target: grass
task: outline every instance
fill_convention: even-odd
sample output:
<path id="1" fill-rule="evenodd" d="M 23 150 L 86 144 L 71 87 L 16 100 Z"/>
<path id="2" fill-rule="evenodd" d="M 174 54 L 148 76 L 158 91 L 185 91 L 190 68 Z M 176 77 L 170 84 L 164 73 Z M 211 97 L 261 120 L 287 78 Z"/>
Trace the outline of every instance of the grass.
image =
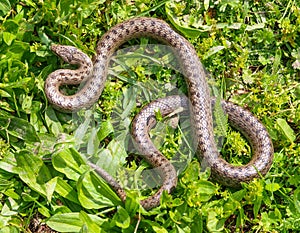
<path id="1" fill-rule="evenodd" d="M 297 0 L 271 1 L 161 1 L 153 0 L 119 1 L 71 0 L 61 1 L 3 0 L 0 4 L 0 130 L 0 232 L 34 232 L 55 230 L 59 232 L 285 232 L 300 232 L 300 145 L 299 141 L 300 117 L 300 6 Z M 275 155 L 273 166 L 265 178 L 255 180 L 239 189 L 226 188 L 209 179 L 209 171 L 202 171 L 199 163 L 193 154 L 188 136 L 189 129 L 186 119 L 181 119 L 180 127 L 175 129 L 160 121 L 151 133 L 155 143 L 168 158 L 172 160 L 179 173 L 179 183 L 171 195 L 164 194 L 160 206 L 147 212 L 138 206 L 139 198 L 151 195 L 153 190 L 147 190 L 146 185 L 155 185 L 157 178 L 145 162 L 136 156 L 129 137 L 129 126 L 132 118 L 147 101 L 161 96 L 161 90 L 170 92 L 164 82 L 171 82 L 177 92 L 185 92 L 186 88 L 178 73 L 170 68 L 156 65 L 173 62 L 173 57 L 168 51 L 164 56 L 159 53 L 162 49 L 158 46 L 151 47 L 145 56 L 140 50 L 118 54 L 110 71 L 114 75 L 107 84 L 98 104 L 92 110 L 71 114 L 60 113 L 49 106 L 43 90 L 44 81 L 49 73 L 61 67 L 67 67 L 49 49 L 51 43 L 74 45 L 91 56 L 95 53 L 96 44 L 102 34 L 114 25 L 134 16 L 150 16 L 166 20 L 194 45 L 205 67 L 212 75 L 222 97 L 248 109 L 261 120 L 268 130 L 274 143 Z M 249 159 L 249 146 L 237 132 L 229 128 L 221 154 L 232 163 L 243 163 Z M 126 203 L 122 204 L 117 196 L 103 180 L 90 170 L 86 163 L 87 158 L 116 176 L 125 187 L 130 188 Z M 128 49 L 132 45 L 148 46 L 156 41 L 144 38 L 130 41 L 123 47 Z M 152 59 L 151 65 L 142 63 L 141 56 Z M 145 169 L 148 179 L 140 179 Z"/>

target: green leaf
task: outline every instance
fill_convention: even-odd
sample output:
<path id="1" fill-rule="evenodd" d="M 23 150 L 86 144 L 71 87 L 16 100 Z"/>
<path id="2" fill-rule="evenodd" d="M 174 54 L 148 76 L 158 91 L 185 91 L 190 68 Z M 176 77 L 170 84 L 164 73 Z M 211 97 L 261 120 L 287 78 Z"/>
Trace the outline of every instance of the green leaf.
<path id="1" fill-rule="evenodd" d="M 49 209 L 47 209 L 45 205 L 41 204 L 38 200 L 39 196 L 33 196 L 32 193 L 22 193 L 22 199 L 26 202 L 33 202 L 38 206 L 38 210 L 42 215 L 46 217 L 50 217 L 51 216 L 50 213 Z"/>
<path id="2" fill-rule="evenodd" d="M 265 24 L 263 23 L 256 23 L 258 24 L 251 25 L 247 25 L 245 30 L 247 31 L 251 31 L 264 28 L 265 26 Z"/>
<path id="3" fill-rule="evenodd" d="M 47 221 L 47 225 L 48 225 L 53 229 L 60 232 L 79 232 L 83 224 L 83 222 L 79 217 L 79 213 L 67 213 L 65 214 L 57 214 L 52 217 Z"/>
<path id="4" fill-rule="evenodd" d="M 195 161 L 191 162 L 188 166 L 188 168 L 187 168 L 185 173 L 182 179 L 184 182 L 185 183 L 194 182 L 192 181 L 197 180 L 200 172 L 200 167 L 198 162 Z"/>
<path id="5" fill-rule="evenodd" d="M 30 6 L 36 9 L 37 7 L 37 6 L 33 1 L 29 0 L 24 0 L 25 4 Z"/>
<path id="6" fill-rule="evenodd" d="M 139 201 L 137 198 L 139 196 L 134 192 L 127 192 L 126 195 L 125 208 L 128 213 L 131 217 L 133 217 L 137 214 L 136 213 L 140 206 Z"/>
<path id="7" fill-rule="evenodd" d="M 116 214 L 114 215 L 113 220 L 114 222 L 115 220 L 116 225 L 121 228 L 124 229 L 128 228 L 130 225 L 130 219 L 129 215 L 125 209 L 123 207 L 119 206 L 118 205 L 118 209 Z"/>
<path id="8" fill-rule="evenodd" d="M 221 46 L 219 45 L 220 46 L 215 46 L 209 49 L 208 52 L 205 53 L 203 57 L 203 61 L 204 60 L 219 52 L 220 51 L 221 51 L 226 48 L 225 46 Z"/>
<path id="9" fill-rule="evenodd" d="M 58 177 L 54 177 L 54 178 L 48 181 L 45 185 L 47 191 L 46 195 L 48 202 L 51 202 L 52 197 L 54 192 L 56 188 L 57 182 Z"/>
<path id="10" fill-rule="evenodd" d="M 17 174 L 18 172 L 18 168 L 14 165 L 16 164 L 12 164 L 11 162 L 0 161 L 0 169 L 4 170 L 4 171 Z"/>
<path id="11" fill-rule="evenodd" d="M 210 232 L 223 232 L 224 228 L 224 226 L 225 220 L 220 220 L 217 218 L 218 214 L 213 210 L 211 210 L 208 212 L 207 223 L 207 227 Z"/>
<path id="12" fill-rule="evenodd" d="M 47 221 L 46 220 L 47 225 L 51 227 L 53 229 L 59 232 L 69 232 L 67 233 L 74 232 L 80 232 L 81 229 L 87 219 L 82 212 L 78 213 L 69 213 L 57 214 L 53 216 Z M 86 215 L 90 218 L 89 219 L 88 221 L 92 221 L 100 226 L 104 221 L 99 217 L 95 215 Z"/>
<path id="13" fill-rule="evenodd" d="M 126 161 L 127 153 L 126 154 L 126 149 L 124 147 L 124 142 L 120 141 L 114 139 L 112 140 L 111 140 L 107 147 L 108 148 L 103 149 L 97 156 L 98 156 L 97 165 L 107 171 L 109 171 L 109 174 L 113 175 L 117 175 L 116 174 L 118 170 Z"/>
<path id="14" fill-rule="evenodd" d="M 38 137 L 34 127 L 27 121 L 20 118 L 14 117 L 10 117 L 8 118 L 4 117 L 0 117 L 0 124 L 1 126 L 8 125 L 7 130 L 8 134 L 9 134 L 15 137 L 26 141 L 27 142 L 40 142 L 39 137 Z"/>
<path id="15" fill-rule="evenodd" d="M 273 192 L 274 192 L 280 189 L 282 187 L 277 183 L 268 183 L 270 184 L 266 184 L 266 190 Z"/>
<path id="16" fill-rule="evenodd" d="M 246 195 L 246 191 L 247 190 L 243 189 L 241 190 L 240 190 L 232 194 L 232 197 L 237 201 L 242 201 L 242 200 L 245 196 Z"/>
<path id="17" fill-rule="evenodd" d="M 101 227 L 86 213 L 82 211 L 79 214 L 79 218 L 84 222 L 84 226 L 82 226 L 86 228 L 86 232 L 88 233 L 93 232 L 101 233 L 105 233 L 105 231 L 101 229 Z"/>
<path id="18" fill-rule="evenodd" d="M 6 226 L 0 230 L 0 233 L 19 233 L 20 232 L 16 227 L 12 226 Z M 1 218 L 0 220 L 1 222 Z"/>
<path id="19" fill-rule="evenodd" d="M 85 172 L 80 178 L 77 183 L 78 197 L 79 200 L 82 206 L 87 209 L 97 209 L 106 207 L 110 207 L 121 203 L 119 198 L 116 194 L 108 185 L 105 181 L 99 178 L 93 173 L 95 172 Z"/>
<path id="20" fill-rule="evenodd" d="M 78 142 L 81 142 L 86 135 L 86 134 L 89 129 L 89 125 L 90 125 L 92 120 L 91 115 L 92 117 L 92 111 L 88 110 L 86 112 L 85 110 L 84 118 L 84 122 L 79 125 L 75 132 L 74 136 Z"/>
<path id="21" fill-rule="evenodd" d="M 210 2 L 210 0 L 204 0 L 204 9 L 207 10 L 208 10 Z"/>
<path id="22" fill-rule="evenodd" d="M 153 230 L 157 233 L 168 233 L 168 231 L 164 228 L 161 226 L 152 226 Z"/>
<path id="23" fill-rule="evenodd" d="M 50 132 L 57 136 L 60 135 L 60 134 L 63 130 L 62 126 L 58 119 L 54 110 L 50 107 L 49 106 L 46 110 L 45 115 L 45 119 L 47 126 L 50 130 Z"/>
<path id="24" fill-rule="evenodd" d="M 131 112 L 136 105 L 136 94 L 137 96 L 136 89 L 134 88 L 128 88 L 130 89 L 126 89 L 122 92 L 124 93 L 124 98 L 122 104 L 124 109 L 121 115 L 121 119 L 125 119 L 126 117 L 130 115 Z"/>
<path id="25" fill-rule="evenodd" d="M 83 167 L 80 165 L 85 165 L 86 163 L 85 161 L 77 151 L 73 148 L 68 148 L 60 151 L 56 153 L 52 156 L 52 163 L 55 169 L 60 172 L 64 174 L 70 179 L 76 181 L 78 180 L 81 175 L 82 174 L 87 170 Z"/>
<path id="26" fill-rule="evenodd" d="M 196 38 L 200 36 L 203 32 L 205 30 L 202 30 L 191 28 L 181 26 L 176 18 L 176 17 L 168 6 L 169 5 L 168 2 L 165 6 L 167 16 L 170 21 L 174 27 L 182 33 L 187 37 L 192 38 Z"/>
<path id="27" fill-rule="evenodd" d="M 112 124 L 111 121 L 108 120 L 106 121 L 101 122 L 101 125 L 99 130 L 97 134 L 97 136 L 99 140 L 100 141 L 101 141 L 111 134 L 112 133 L 114 132 L 114 129 Z"/>
<path id="28" fill-rule="evenodd" d="M 38 34 L 40 38 L 42 43 L 45 45 L 50 45 L 51 43 L 52 42 L 44 31 L 45 29 L 46 28 L 42 27 L 38 29 Z M 38 55 L 41 56 L 41 54 Z M 46 54 L 48 54 L 47 52 Z"/>
<path id="29" fill-rule="evenodd" d="M 298 216 L 300 216 L 300 189 L 299 187 L 295 190 L 294 194 L 294 198 L 293 203 L 296 210 L 297 210 Z"/>
<path id="30" fill-rule="evenodd" d="M 8 32 L 3 32 L 3 39 L 5 43 L 9 46 L 11 45 L 13 41 L 16 37 L 17 36 L 13 34 Z"/>
<path id="31" fill-rule="evenodd" d="M 276 52 L 275 57 L 273 62 L 272 73 L 273 74 L 279 73 L 278 72 L 278 71 L 280 64 L 282 55 L 282 51 L 280 49 L 276 50 Z"/>
<path id="32" fill-rule="evenodd" d="M 42 160 L 38 157 L 32 153 L 28 151 L 21 151 L 15 154 L 15 158 L 17 162 L 18 170 L 18 174 L 22 181 L 26 183 L 31 188 L 44 196 L 47 196 L 48 191 L 46 185 L 47 182 L 52 178 L 51 174 L 48 169 L 44 164 Z"/>
<path id="33" fill-rule="evenodd" d="M 295 134 L 293 130 L 288 124 L 285 119 L 279 118 L 276 121 L 277 125 L 279 126 L 280 130 L 284 135 L 290 142 L 294 142 L 296 138 Z"/>
<path id="34" fill-rule="evenodd" d="M 77 204 L 81 204 L 80 203 L 78 199 L 77 194 L 73 187 L 70 186 L 66 181 L 59 177 L 57 177 L 57 182 L 55 190 L 58 194 L 67 199 Z"/>
<path id="35" fill-rule="evenodd" d="M 2 11 L 3 15 L 5 15 L 10 11 L 11 7 L 9 0 L 1 0 L 0 5 L 0 11 Z"/>
<path id="36" fill-rule="evenodd" d="M 254 203 L 253 212 L 254 217 L 257 218 L 262 202 L 263 198 L 262 196 L 257 196 L 257 197 Z"/>

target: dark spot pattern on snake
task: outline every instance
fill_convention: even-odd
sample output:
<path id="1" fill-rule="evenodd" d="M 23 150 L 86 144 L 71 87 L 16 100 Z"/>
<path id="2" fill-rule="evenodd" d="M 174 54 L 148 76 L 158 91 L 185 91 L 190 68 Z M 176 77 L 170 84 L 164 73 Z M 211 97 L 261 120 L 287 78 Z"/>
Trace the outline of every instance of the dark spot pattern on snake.
<path id="1" fill-rule="evenodd" d="M 168 24 L 161 20 L 152 18 L 141 17 L 134 18 L 117 25 L 104 34 L 96 48 L 97 53 L 94 65 L 89 57 L 77 49 L 71 46 L 55 45 L 51 47 L 56 54 L 71 59 L 66 61 L 79 65 L 79 70 L 61 70 L 55 71 L 49 75 L 45 82 L 45 93 L 51 104 L 58 109 L 68 111 L 77 111 L 82 108 L 89 107 L 97 101 L 103 89 L 107 74 L 107 65 L 111 56 L 117 47 L 133 37 L 147 36 L 152 37 L 174 47 L 176 51 L 181 68 L 188 84 L 189 94 L 188 99 L 178 96 L 166 97 L 144 107 L 136 117 L 144 120 L 133 119 L 133 136 L 136 141 L 137 148 L 141 150 L 141 155 L 154 167 L 159 167 L 162 175 L 162 185 L 154 195 L 140 202 L 148 210 L 160 204 L 161 193 L 165 190 L 170 193 L 177 185 L 177 174 L 173 165 L 155 148 L 148 135 L 149 128 L 146 120 L 155 117 L 155 110 L 168 111 L 181 107 L 190 108 L 195 136 L 200 154 L 199 159 L 204 159 L 206 165 L 210 167 L 213 178 L 224 185 L 237 186 L 244 181 L 249 181 L 260 174 L 265 175 L 271 166 L 273 158 L 273 147 L 270 137 L 262 124 L 247 111 L 229 102 L 222 101 L 225 111 L 228 115 L 229 121 L 243 133 L 255 149 L 255 153 L 251 162 L 239 167 L 230 165 L 218 155 L 216 144 L 213 139 L 211 99 L 205 72 L 194 48 L 188 41 L 173 30 Z M 58 87 L 63 83 L 62 76 L 65 76 L 68 84 L 74 83 L 78 84 L 79 80 L 86 80 L 85 85 L 73 96 L 66 96 L 60 92 Z M 112 182 L 113 178 L 104 174 L 104 179 L 112 186 L 124 202 L 126 198 L 126 192 L 120 188 L 117 183 Z M 147 147 L 155 152 L 145 151 Z M 75 60 L 73 55 L 78 55 Z M 164 103 L 169 108 L 164 108 Z"/>

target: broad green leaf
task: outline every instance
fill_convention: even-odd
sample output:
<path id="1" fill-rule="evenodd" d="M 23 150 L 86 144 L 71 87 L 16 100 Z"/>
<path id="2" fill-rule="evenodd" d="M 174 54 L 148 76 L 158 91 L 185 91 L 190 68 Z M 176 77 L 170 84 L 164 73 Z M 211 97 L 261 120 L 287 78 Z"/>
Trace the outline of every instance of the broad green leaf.
<path id="1" fill-rule="evenodd" d="M 168 2 L 165 6 L 167 16 L 170 21 L 174 27 L 182 33 L 187 37 L 192 38 L 196 38 L 200 36 L 205 30 L 200 30 L 198 29 L 185 27 L 181 26 L 176 18 L 176 17 L 173 13 L 168 6 Z"/>
<path id="2" fill-rule="evenodd" d="M 57 182 L 55 190 L 58 194 L 67 199 L 77 204 L 81 204 L 80 203 L 78 200 L 77 194 L 73 187 L 70 186 L 66 181 L 59 177 L 57 177 Z"/>
<path id="3" fill-rule="evenodd" d="M 37 7 L 37 6 L 33 1 L 29 0 L 24 0 L 25 4 L 26 4 L 36 9 Z"/>
<path id="4" fill-rule="evenodd" d="M 33 196 L 32 193 L 22 193 L 22 199 L 26 202 L 33 202 L 38 206 L 38 210 L 42 215 L 46 217 L 50 217 L 51 216 L 50 214 L 50 210 L 44 205 L 40 203 L 38 199 L 39 198 L 38 194 L 37 196 Z"/>
<path id="5" fill-rule="evenodd" d="M 98 224 L 86 213 L 82 211 L 79 214 L 79 218 L 85 223 L 86 231 L 86 232 L 91 233 L 89 232 L 105 233 L 105 231 L 101 229 L 102 228 L 98 225 L 99 223 L 98 221 Z"/>
<path id="6" fill-rule="evenodd" d="M 4 117 L 0 117 L 0 123 L 2 126 L 7 125 L 8 125 L 7 130 L 8 134 L 20 139 L 21 139 L 27 142 L 40 142 L 39 137 L 38 137 L 34 127 L 27 121 L 20 118 L 14 117 L 10 117 L 8 118 Z"/>
<path id="7" fill-rule="evenodd" d="M 50 45 L 51 43 L 52 42 L 44 31 L 45 29 L 46 28 L 42 27 L 38 29 L 38 34 L 41 40 L 44 45 Z M 37 54 L 40 56 L 41 56 L 41 54 Z M 50 53 L 46 53 L 47 55 Z"/>
<path id="8" fill-rule="evenodd" d="M 82 211 L 81 213 L 71 213 L 57 214 L 53 216 L 48 220 L 46 222 L 48 226 L 57 231 L 62 233 L 65 232 L 69 233 L 74 232 L 80 232 L 80 231 L 82 227 L 85 223 L 84 221 L 87 219 L 83 218 L 83 216 Z M 88 215 L 88 216 L 92 222 L 100 225 L 105 221 L 99 217 L 95 215 Z"/>
<path id="9" fill-rule="evenodd" d="M 28 53 L 30 47 L 29 43 L 17 40 L 14 40 L 14 44 L 13 42 L 9 48 L 9 50 L 12 54 L 13 52 L 13 55 L 15 59 L 19 58 L 21 59 L 24 53 Z M 22 81 L 21 79 L 20 81 Z"/>
<path id="10" fill-rule="evenodd" d="M 111 125 L 111 121 L 108 120 L 106 121 L 101 122 L 101 125 L 99 130 L 97 134 L 97 136 L 99 140 L 100 141 L 101 141 L 111 134 L 112 132 L 113 134 L 114 130 L 112 123 Z"/>
<path id="11" fill-rule="evenodd" d="M 210 0 L 204 0 L 204 6 L 205 10 L 208 10 L 210 2 Z"/>
<path id="12" fill-rule="evenodd" d="M 296 138 L 295 133 L 293 130 L 288 124 L 285 119 L 279 118 L 276 121 L 277 125 L 279 126 L 280 130 L 284 135 L 290 142 L 294 142 Z"/>
<path id="13" fill-rule="evenodd" d="M 182 179 L 185 183 L 194 182 L 192 181 L 197 180 L 200 172 L 200 167 L 198 162 L 193 162 L 189 164 L 184 175 Z"/>
<path id="14" fill-rule="evenodd" d="M 45 119 L 47 126 L 50 130 L 50 132 L 57 136 L 62 132 L 63 132 L 63 130 L 62 126 L 57 117 L 54 110 L 50 107 L 46 109 L 45 118 Z"/>
<path id="15" fill-rule="evenodd" d="M 48 226 L 49 226 L 53 229 L 59 232 L 69 232 L 67 233 L 75 232 L 79 232 L 81 228 L 84 223 L 83 222 L 79 217 L 79 213 L 67 213 L 65 214 L 57 214 L 53 216 L 46 222 Z"/>
<path id="16" fill-rule="evenodd" d="M 4 170 L 4 171 L 17 174 L 18 172 L 18 168 L 14 165 L 16 164 L 12 164 L 8 162 L 2 161 L 0 161 L 0 169 Z"/>
<path id="17" fill-rule="evenodd" d="M 45 184 L 52 178 L 50 172 L 41 159 L 32 153 L 28 151 L 21 151 L 15 154 L 15 158 L 17 162 L 18 170 L 18 174 L 22 181 L 26 183 L 31 188 L 44 196 L 47 196 L 48 191 Z"/>
<path id="18" fill-rule="evenodd" d="M 80 165 L 86 165 L 85 161 L 77 151 L 73 148 L 68 148 L 60 151 L 56 153 L 52 156 L 52 163 L 55 169 L 60 172 L 66 175 L 69 179 L 77 181 L 83 172 L 87 171 Z"/>
<path id="19" fill-rule="evenodd" d="M 139 202 L 137 198 L 138 197 L 135 192 L 127 192 L 126 195 L 125 208 L 129 215 L 132 217 L 136 215 L 136 213 L 140 206 Z"/>
<path id="20" fill-rule="evenodd" d="M 154 226 L 152 227 L 155 232 L 158 233 L 168 233 L 168 230 L 167 230 L 162 226 L 157 227 L 159 226 Z"/>
<path id="21" fill-rule="evenodd" d="M 84 122 L 79 125 L 75 132 L 74 136 L 78 142 L 81 142 L 86 135 L 88 130 L 89 130 L 89 125 L 91 124 L 92 118 L 92 111 L 89 110 L 85 112 L 84 117 Z"/>
<path id="22" fill-rule="evenodd" d="M 11 95 L 9 94 L 10 93 L 3 90 L 0 90 L 0 96 L 3 97 L 11 97 Z"/>
<path id="23" fill-rule="evenodd" d="M 114 222 L 115 220 L 116 225 L 121 228 L 124 229 L 128 228 L 130 225 L 130 218 L 127 212 L 123 207 L 119 206 L 116 214 L 114 215 L 113 220 Z"/>
<path id="24" fill-rule="evenodd" d="M 97 165 L 107 171 L 109 171 L 109 174 L 113 175 L 117 175 L 116 174 L 118 170 L 126 161 L 127 154 L 122 141 L 114 140 L 115 139 L 111 140 L 107 147 L 108 148 L 103 149 L 98 155 Z"/>
<path id="25" fill-rule="evenodd" d="M 23 79 L 14 82 L 6 83 L 0 83 L 0 88 L 6 89 L 11 88 L 24 88 L 24 86 L 26 86 L 30 85 L 30 83 L 34 80 L 31 78 L 21 78 Z M 26 68 L 25 64 L 21 63 L 18 60 L 18 65 L 19 65 L 21 69 L 26 69 Z"/>
<path id="26" fill-rule="evenodd" d="M 163 192 L 161 199 L 161 206 L 166 206 L 170 208 L 179 207 L 177 206 L 181 206 L 185 203 L 184 202 L 181 198 L 174 198 L 173 200 L 172 194 L 168 194 L 167 192 Z M 127 209 L 126 207 L 127 211 L 130 211 Z M 127 202 L 127 199 L 126 200 Z"/>
<path id="27" fill-rule="evenodd" d="M 1 0 L 0 5 L 0 11 L 4 12 L 3 13 L 3 15 L 5 15 L 10 11 L 11 7 L 9 0 Z"/>
<path id="28" fill-rule="evenodd" d="M 12 181 L 10 176 L 9 176 L 6 178 L 5 176 L 1 176 L 0 179 L 0 192 L 5 192 L 3 191 L 8 190 L 4 193 L 8 196 L 10 196 L 8 192 L 10 190 L 9 188 L 13 186 L 14 182 Z M 16 200 L 16 197 L 15 198 Z"/>
<path id="29" fill-rule="evenodd" d="M 221 147 L 218 145 L 222 144 L 222 139 L 223 139 L 227 136 L 228 124 L 228 116 L 225 114 L 221 105 L 221 96 L 218 92 L 218 94 L 216 94 L 216 98 L 213 110 L 213 112 L 215 124 L 214 128 L 215 140 L 217 142 L 218 147 Z M 217 89 L 213 87 L 212 90 Z M 222 149 L 220 148 L 219 148 L 220 150 Z"/>
<path id="30" fill-rule="evenodd" d="M 58 177 L 54 177 L 54 178 L 50 180 L 45 184 L 47 192 L 46 194 L 48 202 L 51 202 L 52 197 L 54 192 L 56 188 L 57 182 Z"/>
<path id="31" fill-rule="evenodd" d="M 223 205 L 223 214 L 222 218 L 227 218 L 229 217 L 236 212 L 236 210 L 241 208 L 242 207 L 241 202 L 234 199 L 235 198 L 230 197 L 228 200 L 227 199 Z"/>
<path id="32" fill-rule="evenodd" d="M 195 181 L 191 183 L 187 186 L 188 190 L 188 197 L 187 201 L 190 206 L 197 206 L 201 204 L 199 203 L 206 202 L 211 199 L 216 192 L 217 188 L 217 186 L 210 182 L 205 180 L 201 180 L 199 181 Z"/>
<path id="33" fill-rule="evenodd" d="M 232 194 L 232 197 L 237 201 L 241 201 L 244 197 L 246 194 L 246 190 L 244 189 L 242 189 Z"/>
<path id="34" fill-rule="evenodd" d="M 9 46 L 11 45 L 13 41 L 16 37 L 17 36 L 13 34 L 8 32 L 3 32 L 3 39 L 5 43 Z"/>
<path id="35" fill-rule="evenodd" d="M 203 180 L 199 182 L 197 182 L 197 184 L 199 188 L 200 190 L 201 188 L 201 193 L 209 195 L 214 194 L 217 189 L 217 188 L 212 182 L 204 180 Z"/>
<path id="36" fill-rule="evenodd" d="M 210 232 L 223 232 L 224 228 L 224 226 L 225 220 L 219 220 L 217 216 L 219 215 L 213 210 L 211 210 L 208 212 L 207 221 L 207 227 Z"/>
<path id="37" fill-rule="evenodd" d="M 201 28 L 196 28 L 188 27 L 180 25 L 180 23 L 173 11 L 169 8 L 169 4 L 166 4 L 165 7 L 167 16 L 170 21 L 174 27 L 187 37 L 190 38 L 196 38 L 198 37 L 205 32 L 209 31 L 214 30 L 214 26 L 217 29 L 222 29 L 226 28 L 238 30 L 239 29 L 243 26 L 245 26 L 245 30 L 247 31 L 251 31 L 264 28 L 265 27 L 265 23 L 260 23 L 252 25 L 246 25 L 242 23 L 217 23 L 215 26 L 211 25 L 204 25 L 206 24 L 201 25 Z M 209 1 L 210 0 L 205 0 L 204 5 L 205 3 L 205 7 L 208 7 Z"/>
<path id="38" fill-rule="evenodd" d="M 17 210 L 19 207 L 18 203 L 13 199 L 11 198 L 9 199 L 8 200 L 8 201 L 1 206 L 1 215 L 8 216 L 13 216 L 17 214 Z"/>
<path id="39" fill-rule="evenodd" d="M 89 155 L 93 155 L 97 152 L 99 148 L 100 142 L 98 139 L 97 134 L 97 130 L 94 126 L 92 129 L 91 127 L 90 134 L 87 145 L 87 154 Z"/>
<path id="40" fill-rule="evenodd" d="M 119 197 L 117 195 L 108 185 L 104 180 L 99 178 L 94 172 L 85 172 L 80 178 L 77 183 L 78 196 L 79 202 L 80 200 L 81 205 L 87 209 L 97 209 L 105 207 L 110 207 L 116 205 L 122 204 Z"/>
<path id="41" fill-rule="evenodd" d="M 19 233 L 20 232 L 17 227 L 11 226 L 5 226 L 5 227 L 0 229 L 0 233 Z"/>
<path id="42" fill-rule="evenodd" d="M 123 103 L 122 101 L 123 109 L 124 109 L 121 115 L 121 119 L 124 119 L 130 115 L 130 112 L 132 112 L 132 110 L 136 105 L 136 94 L 137 96 L 136 89 L 134 88 L 129 88 L 124 90 L 123 89 L 124 96 Z"/>
<path id="43" fill-rule="evenodd" d="M 204 231 L 203 232 L 203 227 L 204 223 L 203 218 L 201 214 L 198 214 L 194 216 L 194 218 L 191 228 L 191 232 L 196 233 L 203 233 Z M 201 211 L 200 209 L 199 212 Z"/>
<path id="44" fill-rule="evenodd" d="M 263 198 L 262 196 L 257 196 L 256 200 L 254 201 L 253 212 L 254 217 L 257 218 L 259 211 L 260 210 Z"/>
<path id="45" fill-rule="evenodd" d="M 106 1 L 102 0 L 101 1 L 97 1 L 93 2 L 93 4 L 88 3 L 90 2 L 84 3 L 82 3 L 81 8 L 80 14 L 81 14 L 83 18 L 88 18 L 96 8 L 99 8 L 98 5 L 102 4 Z"/>
<path id="46" fill-rule="evenodd" d="M 179 225 L 176 225 L 176 229 L 178 233 L 186 233 L 186 231 L 178 226 Z M 191 229 L 189 228 L 185 227 L 189 230 Z M 197 232 L 192 232 L 195 233 Z"/>
<path id="47" fill-rule="evenodd" d="M 296 211 L 297 209 L 298 215 L 299 217 L 300 215 L 300 189 L 299 187 L 295 190 L 294 195 L 294 200 L 293 204 L 294 204 Z"/>
<path id="48" fill-rule="evenodd" d="M 270 184 L 266 184 L 266 190 L 273 192 L 274 192 L 280 189 L 282 187 L 277 183 L 268 183 Z"/>
<path id="49" fill-rule="evenodd" d="M 9 229 L 11 228 L 7 227 L 9 224 L 9 220 L 10 222 L 12 217 L 10 216 L 6 216 L 0 215 L 0 232 L 3 233 L 1 232 L 4 228 L 6 230 L 2 232 L 5 233 L 6 233 L 8 229 Z"/>

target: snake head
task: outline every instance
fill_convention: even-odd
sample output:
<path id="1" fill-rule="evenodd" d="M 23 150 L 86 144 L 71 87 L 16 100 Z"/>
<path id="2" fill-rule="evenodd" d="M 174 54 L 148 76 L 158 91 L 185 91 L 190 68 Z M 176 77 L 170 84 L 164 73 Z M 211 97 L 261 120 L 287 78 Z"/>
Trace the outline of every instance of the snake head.
<path id="1" fill-rule="evenodd" d="M 70 64 L 78 64 L 78 60 L 77 55 L 82 53 L 80 50 L 72 46 L 60 45 L 53 44 L 52 46 L 51 44 L 51 49 L 54 53 L 60 57 L 66 62 Z"/>

